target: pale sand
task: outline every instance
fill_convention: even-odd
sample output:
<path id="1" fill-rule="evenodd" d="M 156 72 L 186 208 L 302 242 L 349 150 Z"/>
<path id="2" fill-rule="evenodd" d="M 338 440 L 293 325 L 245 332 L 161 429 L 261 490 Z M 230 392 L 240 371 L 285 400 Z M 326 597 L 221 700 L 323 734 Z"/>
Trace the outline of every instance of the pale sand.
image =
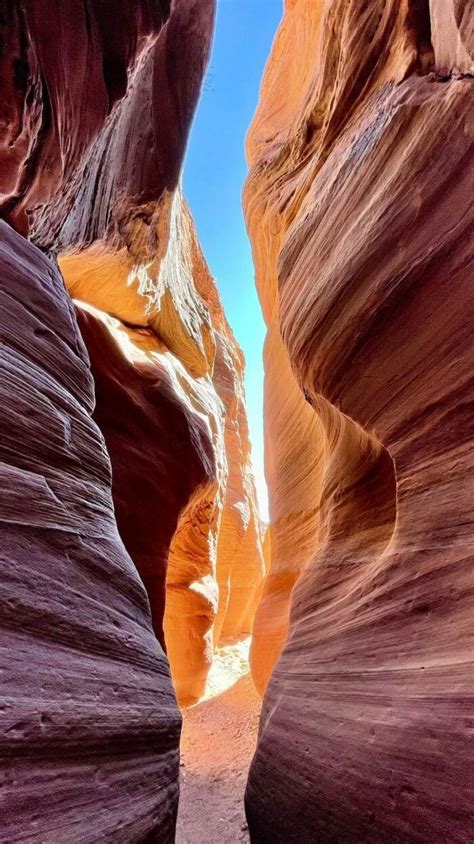
<path id="1" fill-rule="evenodd" d="M 176 840 L 177 844 L 232 844 L 249 841 L 244 810 L 244 795 L 248 770 L 255 748 L 261 703 L 248 672 L 248 641 L 221 648 L 214 662 L 203 701 L 183 712 L 183 730 L 181 744 L 181 789 Z"/>

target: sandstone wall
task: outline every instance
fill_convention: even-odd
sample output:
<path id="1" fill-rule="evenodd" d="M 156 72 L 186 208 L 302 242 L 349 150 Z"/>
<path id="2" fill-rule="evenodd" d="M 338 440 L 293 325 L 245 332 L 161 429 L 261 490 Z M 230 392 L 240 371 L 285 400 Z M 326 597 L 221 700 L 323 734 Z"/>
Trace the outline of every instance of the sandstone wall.
<path id="1" fill-rule="evenodd" d="M 136 66 L 126 95 L 116 108 L 67 185 L 58 210 L 58 226 L 51 222 L 51 210 L 36 217 L 34 235 L 44 246 L 55 249 L 67 285 L 80 310 L 91 304 L 98 313 L 80 318 L 88 345 L 92 320 L 107 314 L 119 322 L 101 321 L 116 341 L 103 337 L 111 359 L 107 364 L 98 345 L 92 357 L 95 376 L 102 386 L 97 392 L 96 418 L 105 437 L 113 467 L 113 493 L 120 533 L 149 594 L 155 631 L 167 649 L 179 702 L 187 706 L 202 695 L 213 654 L 213 644 L 227 616 L 230 634 L 237 635 L 252 624 L 241 619 L 263 572 L 248 440 L 244 427 L 243 358 L 228 326 L 215 287 L 197 241 L 193 223 L 179 187 L 181 161 L 190 115 L 201 81 L 212 19 L 212 2 L 177 3 L 155 49 L 146 51 Z M 246 553 L 239 559 L 227 549 L 230 519 L 236 544 L 248 541 Z M 183 59 L 183 43 L 195 61 Z M 123 376 L 110 375 L 109 369 L 119 368 Z M 229 593 L 230 577 L 237 580 Z M 229 437 L 235 426 L 237 439 Z M 236 409 L 242 418 L 233 419 Z"/>
<path id="2" fill-rule="evenodd" d="M 263 81 L 259 106 L 247 140 L 250 169 L 244 200 L 257 271 L 257 283 L 268 328 L 266 351 L 266 464 L 270 484 L 271 564 L 255 623 L 252 670 L 260 689 L 266 687 L 257 751 L 250 771 L 246 802 L 252 841 L 468 841 L 472 824 L 472 761 L 468 749 L 469 716 L 473 695 L 471 602 L 472 598 L 472 424 L 470 420 L 473 310 L 472 263 L 472 14 L 467 3 L 336 0 L 288 2 Z"/>
<path id="3" fill-rule="evenodd" d="M 176 690 L 183 703 L 195 700 L 203 689 L 213 650 L 214 623 L 219 607 L 219 530 L 222 520 L 233 521 L 236 545 L 248 542 L 245 560 L 223 561 L 220 624 L 233 636 L 250 630 L 248 610 L 262 574 L 261 548 L 253 527 L 257 521 L 243 402 L 243 363 L 201 253 L 179 183 L 186 142 L 209 51 L 214 11 L 213 0 L 51 3 L 6 1 L 1 10 L 0 100 L 0 250 L 2 369 L 1 473 L 5 491 L 1 514 L 6 611 L 1 618 L 5 712 L 0 737 L 6 780 L 7 812 L 1 832 L 10 840 L 112 841 L 173 840 L 177 805 L 180 719 L 163 645 L 168 648 Z M 229 430 L 239 442 L 236 454 Z"/>
<path id="4" fill-rule="evenodd" d="M 152 632 L 146 593 L 118 534 L 112 505 L 110 463 L 101 434 L 91 417 L 95 393 L 87 356 L 70 301 L 56 267 L 39 250 L 2 222 L 0 236 L 2 376 L 0 381 L 2 412 L 0 445 L 2 485 L 1 522 L 2 546 L 2 718 L 0 750 L 5 805 L 2 815 L 3 840 L 59 840 L 63 841 L 140 840 L 158 832 L 162 841 L 173 841 L 178 794 L 180 720 L 165 657 Z"/>
<path id="5" fill-rule="evenodd" d="M 104 435 L 112 463 L 114 500 L 120 534 L 145 584 L 150 600 L 155 631 L 166 647 L 179 700 L 184 706 L 196 701 L 203 693 L 215 643 L 222 636 L 235 638 L 250 632 L 254 611 L 253 596 L 264 574 L 246 418 L 243 382 L 244 360 L 225 318 L 216 288 L 201 252 L 191 216 L 178 189 L 149 208 L 138 226 L 127 229 L 126 246 L 116 244 L 121 234 L 95 241 L 90 246 L 74 245 L 60 252 L 59 264 L 78 311 L 80 326 L 90 353 L 96 386 L 96 419 Z"/>

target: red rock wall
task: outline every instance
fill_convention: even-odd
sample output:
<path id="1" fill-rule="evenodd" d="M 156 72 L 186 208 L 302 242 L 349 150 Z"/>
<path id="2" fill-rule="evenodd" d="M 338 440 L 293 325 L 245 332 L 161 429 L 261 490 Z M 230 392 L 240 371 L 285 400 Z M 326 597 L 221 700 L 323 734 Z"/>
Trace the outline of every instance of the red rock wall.
<path id="1" fill-rule="evenodd" d="M 112 464 L 112 492 L 120 535 L 147 589 L 155 633 L 170 657 L 174 685 L 181 704 L 193 703 L 203 693 L 215 642 L 222 635 L 237 637 L 250 631 L 254 610 L 253 596 L 264 574 L 244 406 L 242 355 L 228 326 L 179 187 L 184 150 L 209 51 L 214 11 L 214 0 L 183 0 L 142 4 L 76 3 L 54 13 L 52 5 L 7 3 L 2 21 L 4 41 L 12 52 L 5 53 L 1 70 L 5 84 L 3 133 L 0 138 L 1 214 L 37 244 L 56 255 L 68 289 L 75 300 L 79 324 L 89 351 L 96 390 L 94 418 L 103 433 Z"/>
<path id="2" fill-rule="evenodd" d="M 0 214 L 18 233 L 2 221 L 0 234 L 2 363 L 7 375 L 2 381 L 1 463 L 5 490 L 1 513 L 5 603 L 2 625 L 5 716 L 0 739 L 8 803 L 1 830 L 6 838 L 92 842 L 100 840 L 173 840 L 178 794 L 178 748 L 180 720 L 166 659 L 151 627 L 162 642 L 165 577 L 180 592 L 186 553 L 165 570 L 169 545 L 182 549 L 189 540 L 197 577 L 187 569 L 187 593 L 198 596 L 183 637 L 202 615 L 205 629 L 196 631 L 200 658 L 188 681 L 194 695 L 200 693 L 212 655 L 212 626 L 217 611 L 216 546 L 227 476 L 223 408 L 212 380 L 218 329 L 228 335 L 224 317 L 217 330 L 193 277 L 196 242 L 178 187 L 185 145 L 208 54 L 213 18 L 213 1 L 77 3 L 4 3 L 1 11 Z M 76 310 L 88 346 L 96 390 L 70 298 L 55 264 L 56 254 L 72 293 L 89 302 Z M 176 628 L 183 624 L 172 596 L 166 607 Z M 91 415 L 102 427 L 112 462 L 112 471 L 102 435 Z M 24 235 L 52 254 L 47 258 Z M 262 562 L 255 545 L 255 570 Z"/>
<path id="3" fill-rule="evenodd" d="M 5 841 L 51 841 L 146 840 L 173 841 L 178 794 L 180 720 L 165 657 L 152 632 L 147 595 L 118 534 L 112 505 L 110 464 L 101 433 L 93 421 L 94 389 L 86 352 L 64 284 L 53 262 L 2 221 L 0 225 L 1 360 L 3 373 L 0 382 L 2 421 L 0 437 L 2 600 L 1 628 L 2 712 L 0 747 L 4 800 L 1 837 Z"/>
<path id="4" fill-rule="evenodd" d="M 0 141 L 0 175 L 1 215 L 24 234 L 38 206 L 46 205 L 52 212 L 52 205 L 62 202 L 64 187 L 97 134 L 102 128 L 115 103 L 123 97 L 127 88 L 127 76 L 140 60 L 145 52 L 162 37 L 162 28 L 169 15 L 169 0 L 111 1 L 88 3 L 83 0 L 60 4 L 51 0 L 20 1 L 4 0 L 0 24 L 3 48 L 1 56 L 0 77 L 2 84 L 2 131 Z M 176 149 L 175 154 L 180 161 L 182 150 Z"/>
<path id="5" fill-rule="evenodd" d="M 216 291 L 198 244 L 194 226 L 178 187 L 183 147 L 206 60 L 212 24 L 213 3 L 176 3 L 156 45 L 150 45 L 137 62 L 128 90 L 78 166 L 53 210 L 46 209 L 35 217 L 34 238 L 58 251 L 60 265 L 72 297 L 119 321 L 113 328 L 115 340 L 108 344 L 116 360 L 106 365 L 98 347 L 93 355 L 98 379 L 103 369 L 128 371 L 135 383 L 131 402 L 129 385 L 103 372 L 108 382 L 107 391 L 98 390 L 96 415 L 110 452 L 114 478 L 113 492 L 120 532 L 149 592 L 155 631 L 166 644 L 179 701 L 185 706 L 201 697 L 224 615 L 233 612 L 237 619 L 227 630 L 234 636 L 250 629 L 251 619 L 240 623 L 263 572 L 248 440 L 240 451 L 225 431 L 231 427 L 234 398 L 220 389 L 220 381 L 228 377 L 244 418 L 243 359 L 225 319 Z M 234 519 L 236 542 L 245 537 L 249 545 L 240 563 L 226 552 L 228 518 Z M 226 553 L 243 580 L 241 585 L 236 581 L 229 594 Z M 124 423 L 110 410 L 111 404 L 126 418 Z M 149 491 L 143 503 L 136 488 Z M 233 501 L 228 491 L 237 483 L 238 489 Z M 106 319 L 101 322 L 110 333 L 112 323 Z M 167 577 L 167 606 L 163 619 Z M 222 520 L 224 542 L 219 540 Z"/>
<path id="6" fill-rule="evenodd" d="M 257 281 L 268 325 L 266 390 L 267 458 L 270 481 L 271 565 L 256 623 L 252 671 L 263 687 L 283 645 L 265 693 L 258 747 L 250 772 L 246 800 L 252 841 L 468 841 L 472 827 L 472 757 L 468 750 L 469 716 L 473 701 L 472 569 L 473 431 L 470 419 L 473 303 L 472 270 L 472 81 L 466 56 L 472 55 L 472 13 L 464 3 L 294 1 L 288 2 L 263 83 L 260 102 L 247 142 L 251 171 L 244 195 L 257 270 Z M 288 630 L 282 630 L 280 607 L 291 605 Z M 276 643 L 269 661 L 264 649 L 266 630 Z M 283 376 L 288 381 L 287 406 L 282 406 Z M 288 546 L 278 538 L 286 518 Z M 304 553 L 297 552 L 306 530 Z"/>

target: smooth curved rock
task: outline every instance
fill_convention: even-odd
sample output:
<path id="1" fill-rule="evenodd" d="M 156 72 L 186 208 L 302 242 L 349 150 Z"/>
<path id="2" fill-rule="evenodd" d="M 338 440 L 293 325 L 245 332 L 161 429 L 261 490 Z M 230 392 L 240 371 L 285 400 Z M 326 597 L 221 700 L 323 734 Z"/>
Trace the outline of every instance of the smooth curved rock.
<path id="1" fill-rule="evenodd" d="M 450 58 L 439 59 L 439 44 L 428 36 L 451 25 L 452 4 L 425 3 L 330 1 L 318 4 L 289 2 L 262 85 L 261 100 L 247 143 L 251 170 L 244 201 L 257 269 L 257 281 L 269 329 L 267 348 L 285 346 L 291 368 L 289 395 L 294 391 L 294 378 L 314 418 L 312 442 L 295 423 L 297 398 L 280 425 L 279 399 L 284 389 L 267 359 L 267 455 L 270 480 L 271 566 L 256 624 L 252 671 L 262 686 L 269 674 L 263 651 L 266 629 L 272 630 L 271 596 L 281 582 L 280 606 L 291 604 L 288 633 L 265 693 L 257 751 L 249 775 L 246 803 L 252 841 L 469 841 L 472 827 L 472 756 L 467 748 L 473 699 L 472 570 L 473 433 L 468 414 L 473 395 L 469 374 L 473 359 L 472 216 L 472 80 L 459 77 L 460 63 L 448 40 L 442 43 Z M 286 517 L 298 537 L 293 474 L 278 471 L 292 451 L 306 453 L 306 513 L 313 488 L 314 521 L 307 520 L 307 554 L 297 566 L 274 541 L 273 522 Z M 465 45 L 471 20 L 460 15 Z"/>
<path id="2" fill-rule="evenodd" d="M 92 419 L 94 389 L 87 356 L 70 301 L 56 267 L 39 250 L 0 221 L 1 342 L 2 348 L 0 467 L 3 491 L 0 507 L 2 542 L 2 713 L 0 749 L 5 805 L 2 817 L 3 840 L 59 840 L 67 842 L 174 840 L 178 792 L 180 718 L 171 684 L 167 661 L 153 634 L 146 592 L 117 532 L 111 496 L 110 464 L 101 434 Z"/>
<path id="3" fill-rule="evenodd" d="M 271 550 L 268 554 L 266 576 L 256 610 L 250 653 L 250 662 L 254 683 L 262 696 L 287 634 L 291 591 L 301 572 L 314 555 L 317 545 L 317 529 L 319 522 L 319 510 L 316 503 L 320 497 L 321 479 L 317 468 L 325 447 L 320 422 L 305 399 L 293 375 L 287 353 L 282 342 L 274 312 L 269 321 L 264 350 L 265 381 L 265 468 L 268 486 L 271 522 L 267 529 Z"/>
<path id="4" fill-rule="evenodd" d="M 214 642 L 238 639 L 251 633 L 260 586 L 264 576 L 264 566 L 260 535 L 260 525 L 251 460 L 251 451 L 246 413 L 243 379 L 244 371 L 244 358 L 228 326 L 220 318 L 221 331 L 218 335 L 216 359 L 213 377 L 216 391 L 225 406 L 225 445 L 228 468 L 228 475 L 217 549 L 217 569 L 216 574 L 219 587 L 219 600 L 218 611 L 214 627 Z"/>
<path id="5" fill-rule="evenodd" d="M 164 631 L 176 691 L 183 706 L 202 696 L 213 653 L 213 639 L 219 638 L 221 627 L 228 636 L 248 633 L 253 619 L 252 597 L 261 579 L 263 570 L 247 433 L 241 445 L 245 422 L 242 357 L 225 319 L 214 282 L 203 259 L 191 218 L 178 186 L 183 145 L 207 57 L 213 17 L 213 2 L 174 3 L 169 20 L 156 44 L 150 43 L 136 64 L 127 94 L 116 107 L 53 206 L 37 213 L 32 235 L 44 246 L 58 251 L 60 266 L 72 297 L 103 312 L 102 326 L 127 342 L 108 342 L 108 363 L 96 345 L 93 355 L 95 377 L 108 387 L 98 391 L 96 415 L 111 455 L 114 480 L 113 492 L 121 535 L 149 591 L 155 630 L 161 639 Z M 231 520 L 237 546 L 246 540 L 239 560 L 226 549 Z M 139 485 L 149 490 L 145 504 L 136 496 Z M 224 557 L 231 559 L 234 573 L 232 584 Z M 117 413 L 120 404 L 127 421 L 123 423 Z M 166 577 L 167 581 L 166 617 L 163 622 Z M 110 375 L 110 370 L 122 372 L 122 379 Z M 219 540 L 222 512 L 223 540 Z M 134 383 L 128 387 L 126 371 Z"/>
<path id="6" fill-rule="evenodd" d="M 214 12 L 213 0 L 129 3 L 88 5 L 79 1 L 57 13 L 48 35 L 58 37 L 53 50 L 44 36 L 53 11 L 49 4 L 7 4 L 4 26 L 7 41 L 16 57 L 4 62 L 1 70 L 7 93 L 0 159 L 3 169 L 1 213 L 44 249 L 56 254 L 69 292 L 77 302 L 77 314 L 90 354 L 98 394 L 94 416 L 105 438 L 112 464 L 113 494 L 120 534 L 147 588 L 156 636 L 167 645 L 175 688 L 182 703 L 194 702 L 203 692 L 216 638 L 249 632 L 254 613 L 253 597 L 264 573 L 244 409 L 242 357 L 225 319 L 179 187 L 184 150 L 209 51 Z M 225 549 L 232 533 L 235 555 Z M 223 512 L 223 539 L 218 540 Z"/>
<path id="7" fill-rule="evenodd" d="M 213 655 L 213 643 L 222 636 L 236 638 L 250 633 L 255 607 L 254 596 L 264 573 L 244 403 L 242 355 L 227 324 L 215 286 L 201 252 L 189 212 L 178 190 L 164 212 L 158 204 L 149 221 L 141 226 L 142 243 L 116 249 L 103 240 L 81 250 L 76 247 L 60 256 L 60 265 L 72 296 L 94 302 L 95 308 L 76 300 L 81 328 L 90 352 L 97 389 L 96 419 L 104 435 L 111 458 L 114 478 L 113 493 L 120 533 L 146 585 L 151 604 L 155 630 L 161 641 L 164 634 L 177 696 L 182 705 L 190 705 L 202 696 Z M 163 213 L 167 213 L 166 250 L 147 262 L 147 249 Z M 110 318 L 99 308 L 105 307 L 121 318 Z"/>
<path id="8" fill-rule="evenodd" d="M 239 532 L 248 537 L 257 522 L 247 443 L 234 462 L 233 478 L 240 491 L 227 495 L 226 427 L 235 426 L 245 440 L 241 359 L 204 261 L 178 185 L 184 150 L 209 51 L 214 9 L 213 0 L 192 0 L 53 4 L 5 2 L 1 14 L 0 215 L 50 254 L 49 258 L 2 222 L 0 236 L 3 360 L 6 364 L 4 411 L 0 439 L 6 488 L 2 516 L 6 605 L 1 634 L 6 653 L 5 716 L 0 741 L 6 772 L 8 812 L 1 831 L 10 840 L 113 841 L 173 840 L 178 796 L 178 748 L 180 721 L 166 658 L 151 630 L 168 645 L 177 692 L 184 703 L 201 695 L 213 652 L 213 624 L 218 610 L 217 541 L 225 499 L 246 514 Z M 249 630 L 248 606 L 262 576 L 261 551 L 257 534 L 247 548 L 245 588 L 238 582 L 231 630 Z M 54 257 L 58 257 L 70 294 L 78 299 L 77 314 L 91 357 L 97 404 L 87 354 Z M 102 429 L 112 462 L 112 472 L 103 440 L 92 414 Z M 237 396 L 227 396 L 223 380 L 232 384 Z M 213 368 L 219 354 L 225 362 L 216 375 Z"/>
<path id="9" fill-rule="evenodd" d="M 198 487 L 214 483 L 214 471 L 212 445 L 205 425 L 192 406 L 192 392 L 187 406 L 177 392 L 175 381 L 181 376 L 184 382 L 187 374 L 169 363 L 169 358 L 150 330 L 142 329 L 136 342 L 135 332 L 102 312 L 83 305 L 76 307 L 79 327 L 89 353 L 96 397 L 95 421 L 105 436 L 107 449 L 113 468 L 112 489 L 118 529 L 126 547 L 130 552 L 148 593 L 156 635 L 164 646 L 163 619 L 165 607 L 165 588 L 170 544 L 177 527 L 179 515 Z"/>

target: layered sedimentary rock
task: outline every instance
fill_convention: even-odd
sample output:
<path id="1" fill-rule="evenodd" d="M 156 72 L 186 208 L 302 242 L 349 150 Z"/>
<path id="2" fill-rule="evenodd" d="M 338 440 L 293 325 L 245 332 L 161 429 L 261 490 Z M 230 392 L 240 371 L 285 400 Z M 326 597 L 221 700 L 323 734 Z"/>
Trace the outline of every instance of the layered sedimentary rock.
<path id="1" fill-rule="evenodd" d="M 267 476 L 270 482 L 271 562 L 255 624 L 252 670 L 260 688 L 266 687 L 257 751 L 249 775 L 246 802 L 252 840 L 259 841 L 468 841 L 472 827 L 472 760 L 468 745 L 473 694 L 472 567 L 472 381 L 472 206 L 472 14 L 467 3 L 372 2 L 288 2 L 264 78 L 259 105 L 247 142 L 251 170 L 244 199 L 256 266 L 258 287 L 268 328 L 266 351 Z"/>
<path id="2" fill-rule="evenodd" d="M 178 692 L 185 701 L 200 694 L 212 656 L 213 624 L 218 609 L 217 544 L 222 512 L 243 509 L 239 538 L 245 543 L 256 521 L 243 409 L 242 362 L 203 259 L 178 185 L 185 145 L 208 54 L 213 18 L 213 1 L 79 3 L 5 2 L 1 9 L 0 213 L 2 217 L 0 240 L 2 379 L 1 471 L 4 490 L 1 513 L 5 602 L 1 635 L 5 656 L 1 744 L 8 810 L 1 827 L 7 840 L 173 840 L 178 794 L 178 749 L 180 722 L 167 659 L 158 641 L 167 640 Z M 246 561 L 252 574 L 239 600 L 240 612 L 221 613 L 234 633 L 249 630 L 247 610 L 262 572 L 261 551 L 256 540 Z M 240 438 L 241 454 L 231 454 L 226 430 L 234 428 Z M 226 566 L 225 578 L 239 579 L 238 565 Z M 73 306 L 56 263 L 56 257 L 71 295 L 82 301 Z"/>
<path id="3" fill-rule="evenodd" d="M 6 841 L 29 840 L 93 841 L 122 839 L 137 841 L 154 835 L 165 841 L 173 841 L 178 792 L 180 721 L 166 660 L 153 635 L 146 592 L 119 536 L 112 507 L 110 465 L 101 434 L 92 419 L 94 389 L 87 356 L 70 301 L 55 265 L 2 221 L 0 231 L 2 377 L 1 381 L 2 429 L 0 440 L 2 488 L 1 518 L 2 550 L 2 720 L 0 750 L 5 805 L 2 815 L 2 836 Z"/>
<path id="4" fill-rule="evenodd" d="M 90 352 L 96 387 L 95 417 L 105 437 L 113 468 L 113 492 L 119 530 L 148 590 L 156 635 L 165 642 L 179 701 L 186 706 L 202 696 L 216 641 L 222 635 L 236 637 L 250 632 L 254 611 L 253 597 L 264 573 L 244 402 L 242 356 L 224 316 L 215 285 L 200 250 L 191 217 L 178 188 L 156 203 L 150 203 L 138 226 L 133 220 L 111 238 L 106 234 L 88 246 L 82 243 L 61 247 L 59 262 L 67 285 L 76 302 L 80 327 Z"/>
<path id="5" fill-rule="evenodd" d="M 179 189 L 179 175 L 190 116 L 200 85 L 212 21 L 212 2 L 176 3 L 156 48 L 145 50 L 135 68 L 126 93 L 68 181 L 58 202 L 36 215 L 32 234 L 44 247 L 56 250 L 68 290 L 78 303 L 79 319 L 90 354 L 97 387 L 96 419 L 104 435 L 112 462 L 114 502 L 120 534 L 148 590 L 155 632 L 168 651 L 175 687 L 181 704 L 192 703 L 202 694 L 211 661 L 215 636 L 225 622 L 235 635 L 250 628 L 246 610 L 263 571 L 245 420 L 242 356 L 227 324 L 215 288 L 197 241 L 194 226 Z M 235 554 L 228 550 L 228 521 L 234 522 Z M 231 574 L 226 554 L 233 570 L 232 601 L 227 594 Z M 246 552 L 236 559 L 237 547 L 247 542 Z M 217 543 L 222 519 L 225 541 Z M 217 629 L 212 626 L 220 605 Z M 229 438 L 234 427 L 237 440 Z"/>
<path id="6" fill-rule="evenodd" d="M 180 719 L 166 659 L 153 634 L 146 592 L 118 533 L 112 505 L 110 463 L 100 432 L 93 421 L 94 389 L 87 356 L 70 300 L 54 262 L 2 222 L 1 249 L 2 428 L 2 571 L 5 606 L 2 615 L 3 677 L 1 749 L 5 777 L 2 833 L 6 840 L 54 840 L 72 841 L 173 839 L 177 806 Z M 2 33 L 0 166 L 3 216 L 22 233 L 29 233 L 41 215 L 60 221 L 65 187 L 127 85 L 127 76 L 141 60 L 145 45 L 153 52 L 162 37 L 169 10 L 159 4 L 114 4 L 113 21 L 106 5 L 29 3 L 4 3 L 1 18 Z"/>

